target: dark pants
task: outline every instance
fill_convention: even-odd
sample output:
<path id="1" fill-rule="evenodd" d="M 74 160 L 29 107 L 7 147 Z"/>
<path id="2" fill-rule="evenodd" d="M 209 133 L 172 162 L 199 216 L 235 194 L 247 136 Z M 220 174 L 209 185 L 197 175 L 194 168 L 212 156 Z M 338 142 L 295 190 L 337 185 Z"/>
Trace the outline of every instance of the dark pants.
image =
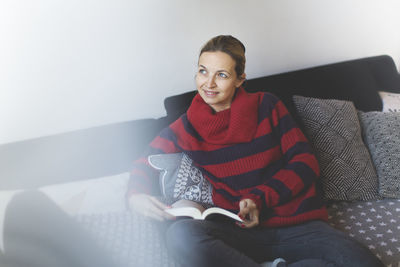
<path id="1" fill-rule="evenodd" d="M 259 227 L 250 229 L 242 229 L 233 224 L 222 222 L 207 221 L 184 219 L 171 224 L 167 231 L 166 238 L 168 249 L 183 266 L 214 266 L 247 267 L 260 266 L 259 263 L 272 260 L 279 257 L 285 259 L 289 266 L 347 266 L 356 267 L 383 266 L 381 262 L 366 248 L 336 229 L 321 221 L 314 221 L 290 227 L 274 228 Z"/>
<path id="2" fill-rule="evenodd" d="M 66 214 L 59 208 L 48 198 L 43 194 L 37 191 L 30 191 L 16 195 L 7 206 L 4 227 L 4 254 L 0 254 L 0 266 L 25 267 L 106 267 L 115 266 L 111 261 L 107 254 L 95 243 L 93 238 L 74 220 Z"/>

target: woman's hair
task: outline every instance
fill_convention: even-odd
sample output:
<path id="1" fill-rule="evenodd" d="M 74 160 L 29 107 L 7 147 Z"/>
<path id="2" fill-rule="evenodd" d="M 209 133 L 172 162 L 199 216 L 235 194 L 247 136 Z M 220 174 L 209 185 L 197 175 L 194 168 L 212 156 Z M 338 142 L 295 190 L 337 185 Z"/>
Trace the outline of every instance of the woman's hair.
<path id="1" fill-rule="evenodd" d="M 235 62 L 235 71 L 238 77 L 244 73 L 246 60 L 245 55 L 245 47 L 241 41 L 230 35 L 219 35 L 209 40 L 202 48 L 199 56 L 205 52 L 215 52 L 220 51 L 230 55 Z"/>

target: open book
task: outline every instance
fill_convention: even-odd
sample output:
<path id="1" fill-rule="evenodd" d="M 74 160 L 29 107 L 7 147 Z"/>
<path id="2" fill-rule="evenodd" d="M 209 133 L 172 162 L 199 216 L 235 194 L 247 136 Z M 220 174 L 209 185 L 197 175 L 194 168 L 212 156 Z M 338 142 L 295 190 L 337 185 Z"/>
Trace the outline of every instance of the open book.
<path id="1" fill-rule="evenodd" d="M 172 208 L 166 209 L 165 211 L 172 215 L 177 216 L 181 216 L 190 217 L 201 220 L 208 219 L 215 216 L 220 216 L 222 215 L 240 222 L 244 221 L 236 214 L 224 209 L 216 207 L 213 207 L 206 209 L 201 205 L 199 203 L 188 200 L 182 199 L 172 204 Z"/>

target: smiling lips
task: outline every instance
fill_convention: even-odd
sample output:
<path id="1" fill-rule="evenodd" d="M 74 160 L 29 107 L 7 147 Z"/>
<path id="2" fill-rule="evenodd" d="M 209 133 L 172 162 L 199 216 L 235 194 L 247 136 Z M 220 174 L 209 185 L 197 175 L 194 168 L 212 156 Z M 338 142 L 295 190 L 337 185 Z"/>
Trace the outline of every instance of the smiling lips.
<path id="1" fill-rule="evenodd" d="M 215 91 L 211 91 L 203 89 L 203 90 L 205 93 L 207 97 L 213 97 L 217 95 L 219 93 Z"/>

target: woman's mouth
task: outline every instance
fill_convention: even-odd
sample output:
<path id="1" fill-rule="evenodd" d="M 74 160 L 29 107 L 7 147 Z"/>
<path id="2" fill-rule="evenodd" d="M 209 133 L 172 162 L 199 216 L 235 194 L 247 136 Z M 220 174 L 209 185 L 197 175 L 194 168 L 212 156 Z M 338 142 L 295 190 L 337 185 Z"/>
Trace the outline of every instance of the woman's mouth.
<path id="1" fill-rule="evenodd" d="M 218 93 L 219 92 L 207 90 L 203 89 L 204 92 L 207 97 L 213 97 L 217 95 Z"/>

